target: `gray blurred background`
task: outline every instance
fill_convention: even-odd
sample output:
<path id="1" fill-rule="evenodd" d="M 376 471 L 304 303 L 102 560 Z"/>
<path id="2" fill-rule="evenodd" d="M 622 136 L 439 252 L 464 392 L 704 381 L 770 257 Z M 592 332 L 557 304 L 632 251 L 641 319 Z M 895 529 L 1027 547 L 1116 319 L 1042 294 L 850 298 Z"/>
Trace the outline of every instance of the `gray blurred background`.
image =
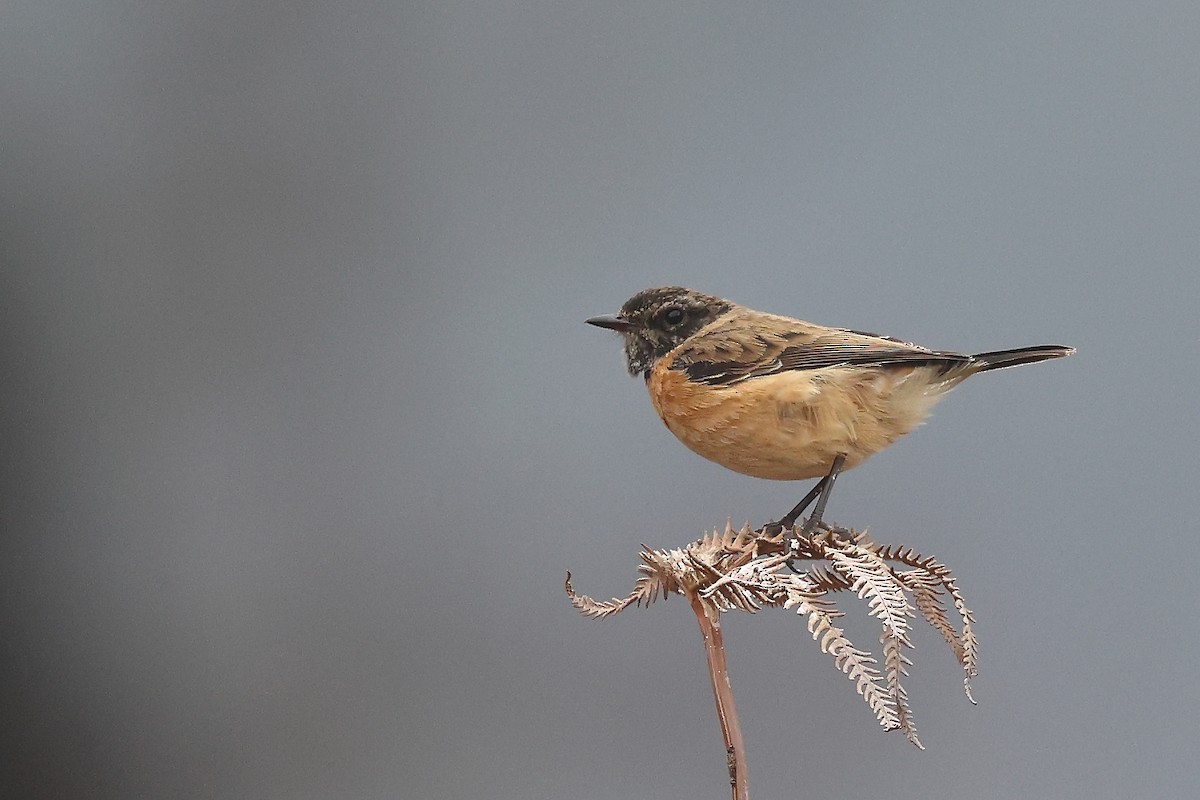
<path id="1" fill-rule="evenodd" d="M 605 598 L 631 588 L 639 543 L 676 547 L 730 518 L 760 523 L 788 509 L 807 486 L 742 478 L 689 453 L 657 421 L 640 382 L 626 377 L 616 336 L 581 324 L 649 286 L 678 282 L 767 310 L 967 351 L 1056 342 L 1078 346 L 1074 359 L 981 377 L 949 396 L 927 426 L 840 481 L 828 516 L 938 556 L 954 568 L 977 615 L 984 659 L 971 707 L 952 656 L 930 629 L 918 635 L 910 694 L 927 752 L 887 734 L 789 612 L 730 617 L 726 628 L 756 797 L 1191 798 L 1197 784 L 1197 516 L 1197 252 L 1200 247 L 1200 7 L 1195 2 L 935 4 L 53 2 L 7 2 L 0 13 L 0 313 L 3 355 L 0 797 L 10 798 L 664 798 L 725 796 L 723 756 L 695 622 L 679 597 L 599 624 L 579 618 L 561 592 L 568 567 L 579 589 Z"/>

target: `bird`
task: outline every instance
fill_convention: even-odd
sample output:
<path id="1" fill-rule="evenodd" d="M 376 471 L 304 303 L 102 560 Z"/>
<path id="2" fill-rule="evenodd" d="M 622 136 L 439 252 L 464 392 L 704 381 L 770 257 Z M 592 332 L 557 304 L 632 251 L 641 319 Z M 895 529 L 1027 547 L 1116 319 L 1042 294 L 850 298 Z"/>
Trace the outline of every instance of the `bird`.
<path id="1" fill-rule="evenodd" d="M 796 507 L 774 524 L 790 529 L 814 499 L 818 504 L 804 526 L 809 531 L 819 525 L 837 476 L 874 455 L 917 427 L 945 393 L 976 373 L 1070 356 L 1076 349 L 1058 344 L 968 354 L 928 349 L 904 340 L 757 311 L 722 298 L 678 286 L 646 289 L 627 300 L 616 315 L 587 318 L 586 323 L 615 331 L 622 335 L 628 373 L 644 378 L 653 407 L 668 429 L 692 451 L 735 472 L 763 479 L 790 480 L 821 479 Z"/>

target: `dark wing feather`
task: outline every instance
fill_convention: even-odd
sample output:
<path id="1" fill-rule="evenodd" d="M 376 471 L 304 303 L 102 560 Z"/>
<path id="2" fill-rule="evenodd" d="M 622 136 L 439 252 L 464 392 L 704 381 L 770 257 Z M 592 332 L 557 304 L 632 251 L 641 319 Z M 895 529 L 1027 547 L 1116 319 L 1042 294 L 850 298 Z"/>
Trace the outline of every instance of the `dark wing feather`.
<path id="1" fill-rule="evenodd" d="M 712 385 L 733 385 L 752 378 L 793 370 L 811 370 L 844 365 L 904 366 L 937 365 L 947 369 L 968 363 L 971 357 L 956 353 L 934 351 L 899 340 L 855 331 L 823 328 L 816 326 L 769 331 L 753 330 L 743 326 L 718 324 L 698 337 L 684 343 L 675 354 L 671 368 L 684 370 L 691 380 Z"/>

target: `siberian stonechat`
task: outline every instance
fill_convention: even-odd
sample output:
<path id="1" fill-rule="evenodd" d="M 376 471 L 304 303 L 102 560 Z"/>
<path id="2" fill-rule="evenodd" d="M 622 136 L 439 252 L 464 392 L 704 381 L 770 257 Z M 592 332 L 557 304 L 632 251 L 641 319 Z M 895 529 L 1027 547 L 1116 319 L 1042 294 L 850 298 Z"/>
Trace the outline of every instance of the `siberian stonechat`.
<path id="1" fill-rule="evenodd" d="M 644 377 L 653 406 L 670 431 L 693 451 L 736 472 L 772 480 L 822 479 L 805 500 L 779 522 L 789 528 L 813 499 L 820 499 L 807 525 L 818 524 L 838 472 L 856 466 L 916 427 L 945 392 L 978 372 L 1069 356 L 1074 348 L 1046 345 L 968 355 L 927 349 L 898 339 L 825 326 L 753 310 L 726 300 L 678 286 L 644 290 L 627 301 L 616 316 L 594 317 L 586 322 L 622 333 L 629 373 Z"/>

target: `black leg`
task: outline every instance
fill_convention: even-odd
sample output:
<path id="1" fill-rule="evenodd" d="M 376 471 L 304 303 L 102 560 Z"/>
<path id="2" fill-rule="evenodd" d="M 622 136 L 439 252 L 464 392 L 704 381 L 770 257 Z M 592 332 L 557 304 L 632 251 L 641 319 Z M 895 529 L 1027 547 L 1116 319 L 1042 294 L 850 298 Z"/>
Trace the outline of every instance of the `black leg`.
<path id="1" fill-rule="evenodd" d="M 839 454 L 833 461 L 829 473 L 818 481 L 814 486 L 792 510 L 777 522 L 767 523 L 762 530 L 769 533 L 773 533 L 776 526 L 786 529 L 793 527 L 798 519 L 814 500 L 818 500 L 818 504 L 811 518 L 806 524 L 806 531 L 811 532 L 821 521 L 833 484 L 841 470 L 845 460 L 844 454 Z"/>
<path id="2" fill-rule="evenodd" d="M 786 529 L 790 529 L 801 515 L 821 493 L 824 487 L 829 480 L 828 475 L 819 480 L 814 486 L 794 508 L 777 523 L 770 523 L 770 525 L 779 525 Z"/>
<path id="3" fill-rule="evenodd" d="M 813 513 L 804 524 L 804 531 L 809 534 L 821 524 L 824 512 L 830 495 L 837 477 L 840 473 L 845 461 L 845 454 L 839 454 L 834 460 L 828 473 L 817 486 L 820 490 L 820 495 Z"/>

